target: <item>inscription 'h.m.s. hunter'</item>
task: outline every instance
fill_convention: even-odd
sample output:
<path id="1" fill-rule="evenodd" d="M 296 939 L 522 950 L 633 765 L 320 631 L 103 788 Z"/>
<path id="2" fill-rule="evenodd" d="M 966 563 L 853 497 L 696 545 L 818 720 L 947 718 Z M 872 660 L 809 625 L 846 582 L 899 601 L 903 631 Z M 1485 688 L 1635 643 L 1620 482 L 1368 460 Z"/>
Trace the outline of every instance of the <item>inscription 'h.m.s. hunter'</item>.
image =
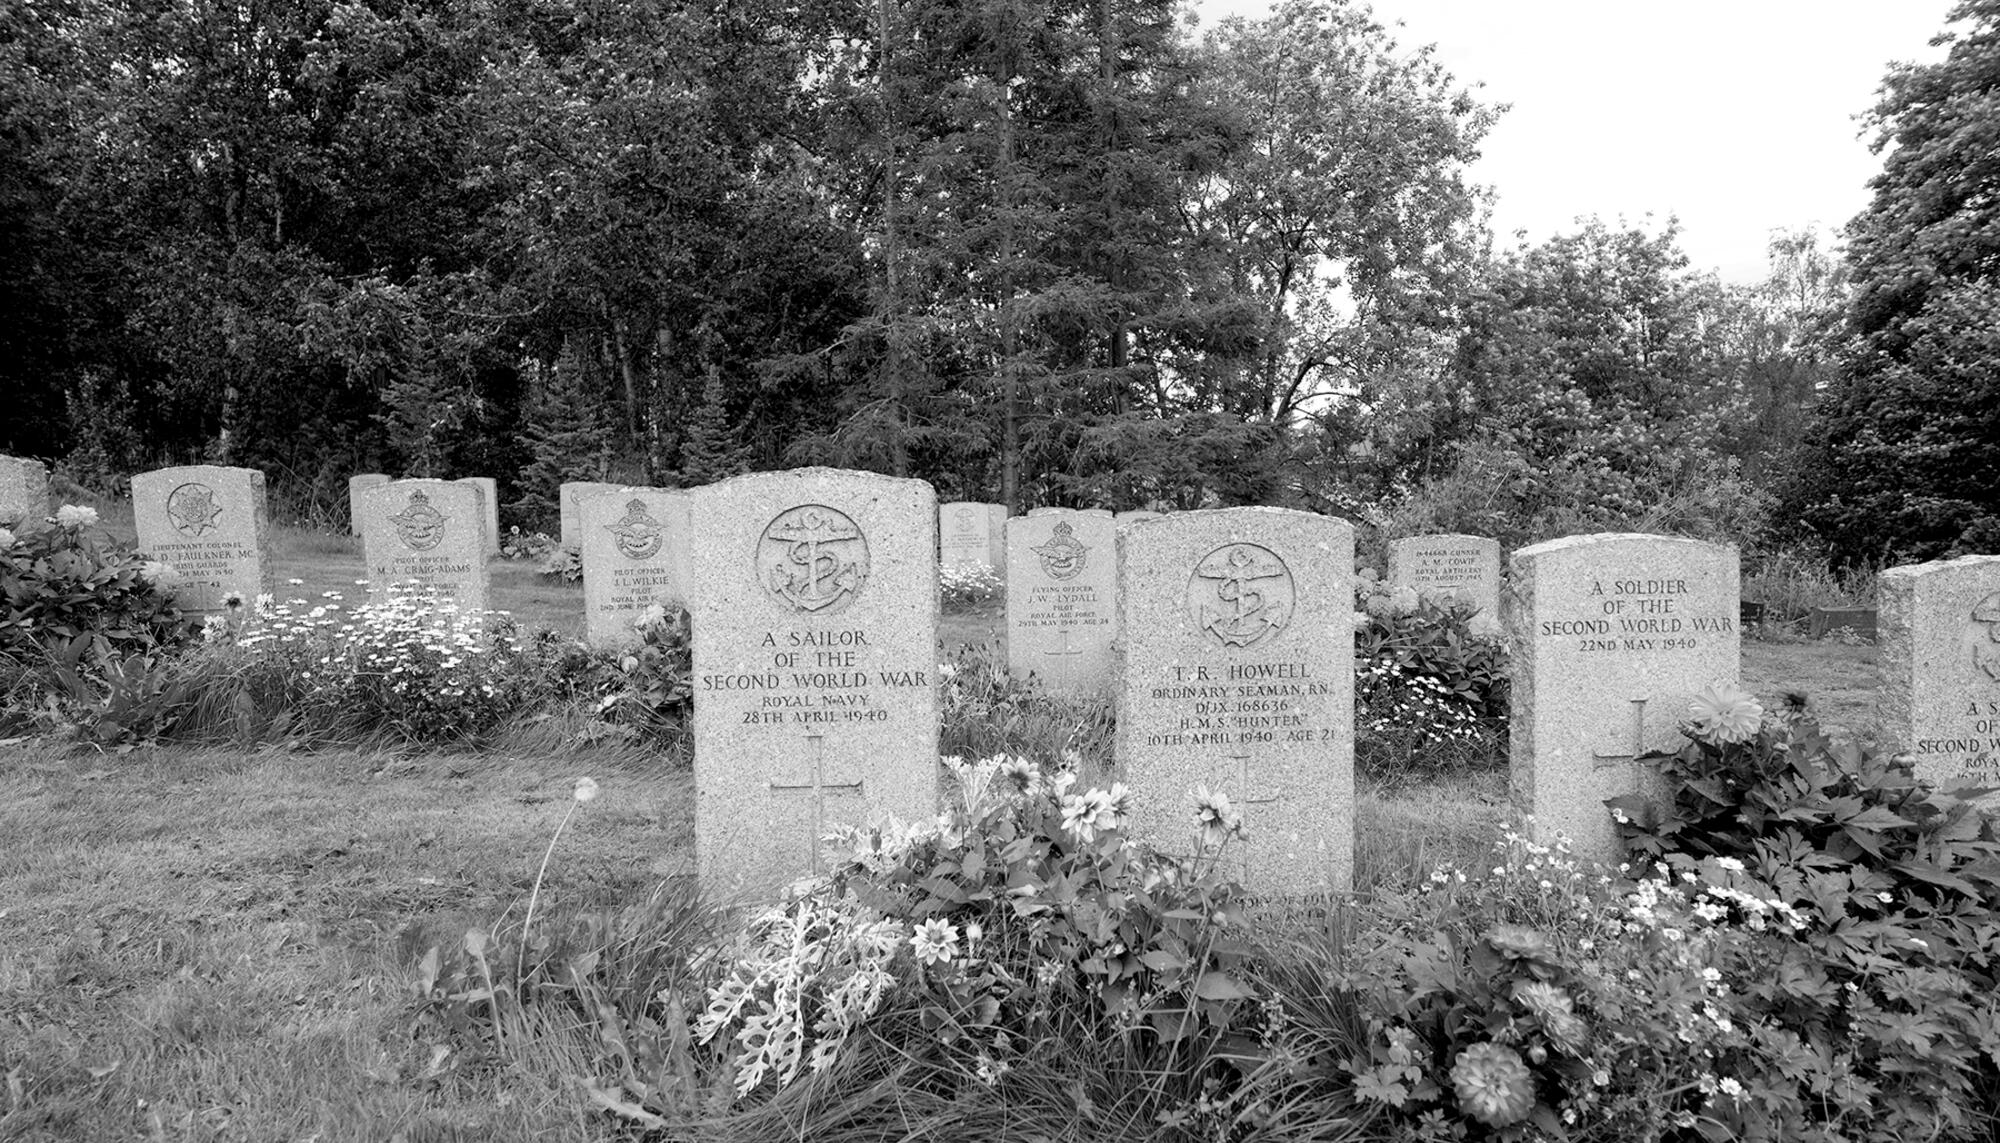
<path id="1" fill-rule="evenodd" d="M 1252 543 L 1231 543 L 1217 548 L 1197 562 L 1190 576 L 1188 591 L 1189 614 L 1197 629 L 1221 645 L 1229 647 L 1253 647 L 1284 629 L 1289 620 L 1295 603 L 1293 576 L 1284 561 L 1269 549 Z"/>
<path id="2" fill-rule="evenodd" d="M 863 590 L 869 570 L 868 544 L 860 528 L 846 514 L 824 505 L 806 504 L 781 512 L 763 531 L 757 555 L 761 581 L 774 597 L 800 613 L 832 615 L 845 608 Z"/>

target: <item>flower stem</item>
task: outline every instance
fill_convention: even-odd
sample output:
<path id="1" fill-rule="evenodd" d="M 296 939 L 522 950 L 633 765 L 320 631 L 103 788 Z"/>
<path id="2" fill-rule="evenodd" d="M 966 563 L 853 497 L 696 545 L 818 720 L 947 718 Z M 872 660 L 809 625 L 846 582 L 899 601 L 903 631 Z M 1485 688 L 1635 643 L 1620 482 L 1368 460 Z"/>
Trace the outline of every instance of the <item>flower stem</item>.
<path id="1" fill-rule="evenodd" d="M 550 858 L 564 828 L 579 803 L 571 799 L 556 828 L 542 860 L 534 883 L 524 919 L 521 945 L 517 955 L 516 983 L 517 993 L 517 1004 L 522 1001 L 525 988 L 525 960 L 536 904 Z"/>

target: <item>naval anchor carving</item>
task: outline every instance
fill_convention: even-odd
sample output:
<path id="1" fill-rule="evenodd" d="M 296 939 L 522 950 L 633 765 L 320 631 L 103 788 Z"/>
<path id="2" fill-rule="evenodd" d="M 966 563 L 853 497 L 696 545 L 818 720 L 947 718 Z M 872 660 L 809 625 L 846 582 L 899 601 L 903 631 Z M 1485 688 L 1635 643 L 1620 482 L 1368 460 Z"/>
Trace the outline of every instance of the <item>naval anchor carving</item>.
<path id="1" fill-rule="evenodd" d="M 845 608 L 863 590 L 869 570 L 869 550 L 863 531 L 846 514 L 824 505 L 806 504 L 781 512 L 761 534 L 756 560 L 762 582 L 772 596 L 799 613 L 831 615 Z"/>
<path id="2" fill-rule="evenodd" d="M 1039 557 L 1042 569 L 1050 578 L 1060 581 L 1074 579 L 1085 569 L 1089 548 L 1074 537 L 1072 525 L 1067 521 L 1059 521 L 1054 525 L 1052 537 L 1044 545 L 1031 548 Z"/>
<path id="3" fill-rule="evenodd" d="M 1189 579 L 1188 597 L 1189 616 L 1196 628 L 1224 647 L 1253 647 L 1281 632 L 1290 621 L 1295 602 L 1295 583 L 1289 568 L 1279 556 L 1261 545 L 1238 542 L 1217 547 L 1197 563 Z"/>
<path id="4" fill-rule="evenodd" d="M 658 521 L 650 516 L 642 499 L 635 498 L 627 502 L 625 515 L 615 523 L 606 525 L 606 529 L 615 535 L 615 546 L 620 553 L 633 560 L 644 560 L 656 555 L 663 547 L 665 536 L 664 530 Z"/>
<path id="5" fill-rule="evenodd" d="M 166 500 L 167 519 L 177 533 L 188 538 L 198 538 L 215 529 L 217 519 L 223 511 L 216 503 L 214 489 L 201 483 L 190 482 L 175 487 Z"/>
<path id="6" fill-rule="evenodd" d="M 2000 683 L 2000 591 L 1985 596 L 1971 611 L 1971 621 L 1986 628 L 1986 641 L 1975 643 L 1973 651 L 1974 666 L 1992 681 Z"/>
<path id="7" fill-rule="evenodd" d="M 422 489 L 411 492 L 409 501 L 403 512 L 389 517 L 403 543 L 412 550 L 427 551 L 437 547 L 443 538 L 448 517 L 431 504 L 428 496 Z"/>

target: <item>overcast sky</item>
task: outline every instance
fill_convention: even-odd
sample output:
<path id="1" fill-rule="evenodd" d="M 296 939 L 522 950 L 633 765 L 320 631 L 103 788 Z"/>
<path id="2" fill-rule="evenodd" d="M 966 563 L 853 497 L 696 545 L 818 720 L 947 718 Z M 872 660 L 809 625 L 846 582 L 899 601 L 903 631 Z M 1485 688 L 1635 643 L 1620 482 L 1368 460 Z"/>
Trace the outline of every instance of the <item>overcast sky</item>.
<path id="1" fill-rule="evenodd" d="M 1742 283 L 1762 278 L 1769 231 L 1815 224 L 1837 229 L 1868 202 L 1867 180 L 1879 167 L 1856 116 L 1870 108 L 1890 61 L 1939 58 L 1928 40 L 1943 29 L 1952 0 L 1538 0 L 1373 0 L 1374 14 L 1407 44 L 1436 43 L 1442 64 L 1489 102 L 1512 104 L 1487 138 L 1472 177 L 1495 190 L 1494 227 L 1504 239 L 1518 228 L 1539 242 L 1593 212 L 1611 222 L 1652 218 L 1652 231 L 1677 214 L 1690 262 Z M 1205 25 L 1230 14 L 1262 15 L 1269 0 L 1195 0 Z"/>

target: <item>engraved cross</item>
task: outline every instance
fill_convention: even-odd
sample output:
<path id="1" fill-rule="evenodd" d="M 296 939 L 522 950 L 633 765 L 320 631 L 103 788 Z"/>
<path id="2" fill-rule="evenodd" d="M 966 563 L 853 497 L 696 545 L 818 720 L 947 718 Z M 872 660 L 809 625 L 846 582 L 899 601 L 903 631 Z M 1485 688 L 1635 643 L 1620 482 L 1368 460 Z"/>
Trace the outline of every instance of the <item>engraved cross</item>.
<path id="1" fill-rule="evenodd" d="M 828 784 L 824 777 L 824 733 L 813 730 L 804 736 L 813 748 L 811 781 L 803 784 L 790 784 L 768 783 L 771 791 L 810 791 L 811 803 L 811 832 L 809 840 L 810 872 L 817 877 L 822 871 L 822 850 L 825 831 L 825 799 L 829 791 L 860 796 L 865 786 L 862 781 L 840 784 Z"/>
<path id="2" fill-rule="evenodd" d="M 1251 832 L 1251 806 L 1276 805 L 1282 802 L 1282 796 L 1275 792 L 1253 795 L 1250 777 L 1250 763 L 1252 755 L 1240 745 L 1235 752 L 1224 756 L 1237 764 L 1232 801 L 1241 810 L 1246 836 L 1245 841 L 1254 836 Z M 1243 864 L 1243 876 L 1247 878 L 1250 871 L 1250 846 L 1246 844 L 1240 846 Z"/>
<path id="3" fill-rule="evenodd" d="M 1631 750 L 1625 753 L 1593 751 L 1592 758 L 1593 772 L 1625 765 L 1634 765 L 1641 754 L 1645 753 L 1645 708 L 1649 700 L 1649 696 L 1636 696 L 1631 699 Z"/>
<path id="4" fill-rule="evenodd" d="M 1076 656 L 1084 653 L 1082 649 L 1075 649 L 1070 646 L 1070 628 L 1064 627 L 1058 632 L 1062 635 L 1063 650 L 1045 650 L 1041 652 L 1046 656 Z"/>

